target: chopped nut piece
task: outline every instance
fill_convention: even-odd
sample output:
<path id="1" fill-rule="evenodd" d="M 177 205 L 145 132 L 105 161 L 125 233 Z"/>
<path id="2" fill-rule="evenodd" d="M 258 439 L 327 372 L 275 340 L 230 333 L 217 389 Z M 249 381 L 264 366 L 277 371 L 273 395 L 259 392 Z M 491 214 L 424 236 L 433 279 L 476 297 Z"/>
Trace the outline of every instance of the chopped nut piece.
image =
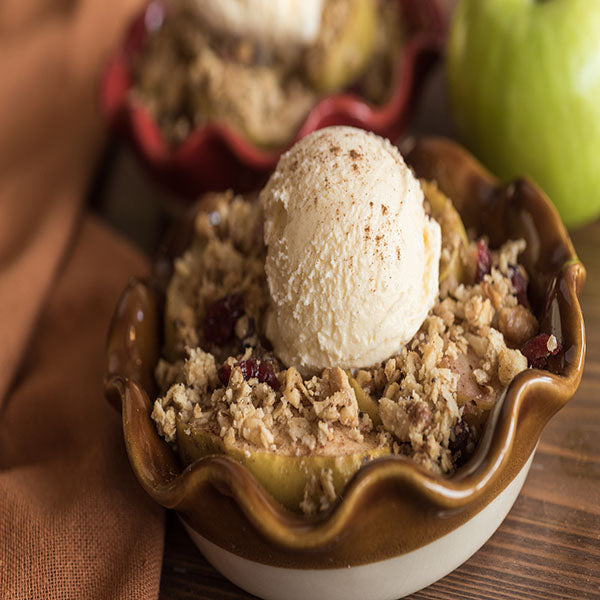
<path id="1" fill-rule="evenodd" d="M 205 393 L 209 387 L 214 387 L 218 385 L 219 379 L 215 363 L 214 355 L 204 352 L 199 348 L 189 349 L 189 358 L 185 362 L 184 371 L 185 379 L 188 384 Z"/>
<path id="2" fill-rule="evenodd" d="M 427 404 L 421 400 L 403 400 L 395 402 L 387 398 L 382 398 L 380 406 L 380 410 L 383 423 L 387 430 L 392 432 L 401 441 L 408 442 L 415 433 L 422 433 L 429 425 L 432 419 L 431 412 Z"/>
<path id="3" fill-rule="evenodd" d="M 372 380 L 372 374 L 365 370 L 360 369 L 356 374 L 355 379 L 359 386 L 369 392 L 371 386 Z"/>
<path id="4" fill-rule="evenodd" d="M 396 368 L 396 363 L 395 359 L 389 359 L 385 365 L 384 371 L 386 378 L 388 382 L 392 382 L 396 381 L 399 376 L 399 374 Z"/>
<path id="5" fill-rule="evenodd" d="M 527 369 L 527 359 L 520 351 L 507 348 L 500 352 L 498 359 L 498 377 L 502 385 L 506 386 L 521 372 Z"/>
<path id="6" fill-rule="evenodd" d="M 497 310 L 501 308 L 503 300 L 502 296 L 499 291 L 495 288 L 491 282 L 487 281 L 481 281 L 481 289 L 485 295 L 490 301 L 495 310 Z"/>
<path id="7" fill-rule="evenodd" d="M 164 437 L 167 442 L 173 442 L 175 439 L 176 428 L 175 411 L 173 407 L 171 406 L 165 411 L 160 400 L 155 400 L 154 407 L 151 416 L 155 422 L 159 434 Z"/>
<path id="8" fill-rule="evenodd" d="M 474 351 L 476 355 L 480 358 L 484 357 L 487 351 L 488 343 L 488 338 L 480 336 L 467 332 L 465 336 L 470 346 Z"/>
<path id="9" fill-rule="evenodd" d="M 498 314 L 498 327 L 510 345 L 520 346 L 527 340 L 534 336 L 538 329 L 538 324 L 537 320 L 530 310 L 521 304 L 511 308 L 505 307 L 501 308 Z"/>
<path id="10" fill-rule="evenodd" d="M 487 333 L 487 329 L 491 324 L 495 312 L 493 306 L 488 298 L 483 299 L 482 296 L 476 296 L 471 297 L 465 304 L 464 309 L 465 317 L 470 328 L 474 331 L 480 333 Z"/>
<path id="11" fill-rule="evenodd" d="M 296 409 L 300 409 L 302 394 L 307 395 L 307 392 L 302 380 L 300 373 L 295 368 L 291 367 L 285 372 L 285 381 L 283 393 L 284 398 Z"/>

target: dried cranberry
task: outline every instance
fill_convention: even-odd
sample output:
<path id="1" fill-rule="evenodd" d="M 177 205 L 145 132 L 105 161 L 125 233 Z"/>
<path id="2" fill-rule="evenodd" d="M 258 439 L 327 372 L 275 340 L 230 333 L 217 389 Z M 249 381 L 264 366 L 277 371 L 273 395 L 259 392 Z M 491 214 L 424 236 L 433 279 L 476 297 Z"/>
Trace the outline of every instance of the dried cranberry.
<path id="1" fill-rule="evenodd" d="M 475 282 L 478 283 L 482 281 L 485 275 L 491 273 L 492 261 L 492 256 L 487 244 L 482 238 L 477 243 L 477 257 L 475 278 Z"/>
<path id="2" fill-rule="evenodd" d="M 244 380 L 248 380 L 253 378 L 257 378 L 259 382 L 267 384 L 276 391 L 280 389 L 280 383 L 276 375 L 272 364 L 267 361 L 260 361 L 250 357 L 249 359 L 237 362 L 235 366 L 240 368 Z M 219 377 L 224 386 L 228 384 L 231 374 L 231 367 L 225 364 L 220 367 L 218 371 Z"/>
<path id="3" fill-rule="evenodd" d="M 511 265 L 511 280 L 513 287 L 515 291 L 515 295 L 519 304 L 529 309 L 529 303 L 527 295 L 527 281 L 517 266 Z"/>
<path id="4" fill-rule="evenodd" d="M 204 322 L 204 336 L 206 340 L 220 346 L 224 345 L 233 339 L 236 321 L 244 314 L 243 294 L 230 294 L 214 302 L 208 306 Z"/>
<path id="5" fill-rule="evenodd" d="M 224 364 L 218 370 L 218 375 L 221 382 L 224 386 L 228 385 L 231 374 L 231 369 L 230 365 Z"/>
<path id="6" fill-rule="evenodd" d="M 267 383 L 270 387 L 276 391 L 278 391 L 280 387 L 280 383 L 276 375 L 272 363 L 265 361 L 261 361 L 259 367 L 258 379 L 261 382 Z"/>
<path id="7" fill-rule="evenodd" d="M 542 369 L 546 367 L 548 358 L 552 355 L 558 354 L 560 347 L 551 352 L 548 348 L 549 335 L 545 333 L 541 333 L 526 342 L 521 351 L 528 361 L 529 366 L 536 368 Z"/>
<path id="8" fill-rule="evenodd" d="M 451 438 L 449 442 L 448 447 L 451 453 L 453 461 L 457 469 L 464 464 L 465 464 L 470 456 L 469 449 L 469 445 L 474 442 L 474 435 L 469 426 L 466 422 L 460 421 L 453 428 L 454 439 Z"/>
<path id="9" fill-rule="evenodd" d="M 237 363 L 236 367 L 237 366 L 241 369 L 242 375 L 245 380 L 248 380 L 252 378 L 258 378 L 259 370 L 259 362 L 255 359 L 251 358 Z"/>

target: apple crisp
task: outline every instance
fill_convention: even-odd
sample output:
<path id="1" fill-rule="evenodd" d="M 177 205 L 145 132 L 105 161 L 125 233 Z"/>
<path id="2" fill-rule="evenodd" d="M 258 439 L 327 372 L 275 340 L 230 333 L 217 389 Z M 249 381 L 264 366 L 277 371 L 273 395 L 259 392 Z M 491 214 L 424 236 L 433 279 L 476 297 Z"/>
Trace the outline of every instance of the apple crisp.
<path id="1" fill-rule="evenodd" d="M 193 440 L 206 436 L 201 445 L 226 452 L 234 449 L 250 459 L 266 455 L 293 457 L 304 462 L 302 489 L 294 498 L 292 508 L 310 514 L 330 507 L 346 481 L 339 482 L 332 461 L 345 457 L 357 467 L 384 454 L 402 455 L 434 473 L 450 475 L 473 454 L 487 416 L 513 378 L 530 366 L 521 349 L 537 336 L 539 327 L 527 301 L 527 274 L 517 260 L 525 248 L 523 240 L 511 240 L 491 251 L 483 239 L 463 242 L 443 218 L 442 265 L 452 271 L 441 285 L 437 301 L 412 341 L 382 363 L 349 372 L 333 366 L 318 373 L 302 374 L 294 367 L 284 368 L 262 333 L 268 300 L 260 205 L 227 192 L 210 197 L 212 210 L 200 212 L 195 221 L 195 235 L 189 249 L 174 262 L 174 272 L 167 291 L 164 357 L 155 368 L 161 393 L 151 413 L 161 437 L 178 447 L 190 461 L 194 459 Z M 435 185 L 421 182 L 433 216 L 447 200 Z M 548 355 L 557 351 L 556 338 L 543 339 Z"/>
<path id="2" fill-rule="evenodd" d="M 274 47 L 256 40 L 212 30 L 191 3 L 180 0 L 171 4 L 160 27 L 150 34 L 133 65 L 133 98 L 145 106 L 161 128 L 168 142 L 174 145 L 183 141 L 192 131 L 209 123 L 227 123 L 258 145 L 272 147 L 284 145 L 289 141 L 320 97 L 351 86 L 370 102 L 383 103 L 389 96 L 398 66 L 398 58 L 403 42 L 403 25 L 398 2 L 387 0 L 325 0 L 319 35 L 309 47 Z M 365 4 L 375 13 L 376 22 L 357 13 Z"/>

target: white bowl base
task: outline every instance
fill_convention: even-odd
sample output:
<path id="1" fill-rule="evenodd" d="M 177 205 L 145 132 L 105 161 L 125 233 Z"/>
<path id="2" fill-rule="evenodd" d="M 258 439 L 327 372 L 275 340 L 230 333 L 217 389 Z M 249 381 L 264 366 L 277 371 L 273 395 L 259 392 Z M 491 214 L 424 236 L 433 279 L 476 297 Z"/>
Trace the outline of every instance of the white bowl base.
<path id="1" fill-rule="evenodd" d="M 534 451 L 525 465 L 509 485 L 481 511 L 461 526 L 429 544 L 401 556 L 355 567 L 328 569 L 299 569 L 275 567 L 245 559 L 221 548 L 200 535 L 184 523 L 189 535 L 209 562 L 227 578 L 241 588 L 265 600 L 304 600 L 308 598 L 334 600 L 394 600 L 415 592 L 437 581 L 462 564 L 488 540 L 505 518 L 520 492 L 532 462 Z"/>

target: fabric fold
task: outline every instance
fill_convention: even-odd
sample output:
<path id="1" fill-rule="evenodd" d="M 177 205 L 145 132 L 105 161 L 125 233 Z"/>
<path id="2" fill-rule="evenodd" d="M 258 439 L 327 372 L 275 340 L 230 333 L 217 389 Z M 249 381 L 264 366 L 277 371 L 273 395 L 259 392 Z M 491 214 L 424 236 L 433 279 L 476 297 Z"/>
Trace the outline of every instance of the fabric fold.
<path id="1" fill-rule="evenodd" d="M 146 599 L 157 598 L 163 547 L 163 510 L 148 498 L 133 476 L 125 452 L 119 415 L 107 404 L 102 391 L 106 328 L 118 298 L 131 273 L 144 273 L 148 265 L 143 257 L 92 217 L 86 217 L 46 302 L 25 357 L 22 369 L 0 414 L 0 599 Z"/>
<path id="2" fill-rule="evenodd" d="M 148 267 L 145 257 L 96 219 L 84 214 L 84 197 L 105 136 L 96 101 L 102 66 L 118 43 L 131 16 L 144 2 L 128 0 L 108 5 L 101 0 L 22 0 L 0 3 L 0 219 L 0 533 L 0 598 L 14 600 L 60 598 L 108 599 L 157 598 L 163 547 L 163 510 L 151 502 L 134 479 L 126 457 L 119 416 L 105 401 L 102 390 L 106 333 L 112 311 L 129 275 L 144 273 Z"/>

